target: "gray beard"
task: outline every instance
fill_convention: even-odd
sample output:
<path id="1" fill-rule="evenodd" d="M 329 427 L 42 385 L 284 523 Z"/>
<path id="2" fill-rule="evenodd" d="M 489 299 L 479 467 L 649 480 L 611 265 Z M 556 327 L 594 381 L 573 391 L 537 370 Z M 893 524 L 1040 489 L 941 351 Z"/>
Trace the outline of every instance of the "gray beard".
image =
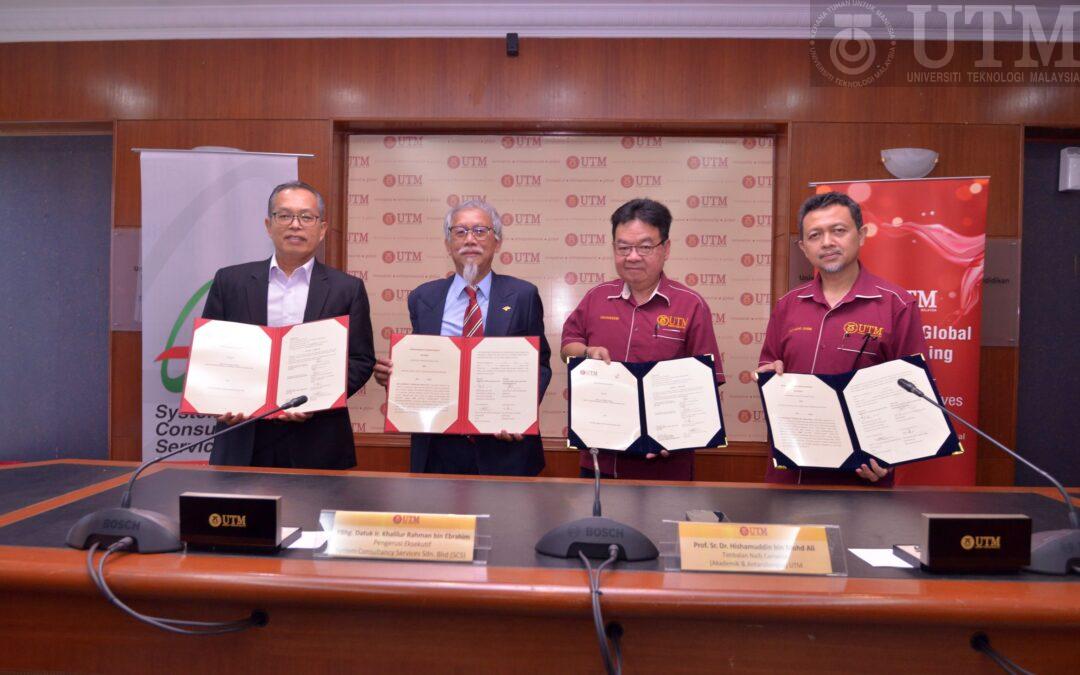
<path id="1" fill-rule="evenodd" d="M 479 271 L 477 263 L 472 262 L 464 264 L 461 274 L 462 278 L 471 286 L 475 285 Z"/>

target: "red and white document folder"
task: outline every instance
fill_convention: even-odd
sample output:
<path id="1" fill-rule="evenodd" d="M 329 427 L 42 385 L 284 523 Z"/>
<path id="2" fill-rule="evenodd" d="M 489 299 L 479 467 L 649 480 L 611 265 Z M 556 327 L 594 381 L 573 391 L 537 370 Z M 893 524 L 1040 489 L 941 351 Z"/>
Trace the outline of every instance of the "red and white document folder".
<path id="1" fill-rule="evenodd" d="M 389 432 L 410 432 L 448 434 L 494 434 L 504 431 L 538 436 L 539 354 L 539 336 L 470 338 L 441 336 L 393 334 L 391 338 L 390 359 L 394 366 L 388 385 L 385 430 Z"/>
<path id="2" fill-rule="evenodd" d="M 196 319 L 180 412 L 198 414 L 241 413 L 248 417 L 268 411 L 294 397 L 305 395 L 309 398 L 305 404 L 292 408 L 290 412 L 312 412 L 346 406 L 347 395 L 348 347 L 349 316 L 341 316 L 292 326 L 270 327 L 218 320 Z"/>

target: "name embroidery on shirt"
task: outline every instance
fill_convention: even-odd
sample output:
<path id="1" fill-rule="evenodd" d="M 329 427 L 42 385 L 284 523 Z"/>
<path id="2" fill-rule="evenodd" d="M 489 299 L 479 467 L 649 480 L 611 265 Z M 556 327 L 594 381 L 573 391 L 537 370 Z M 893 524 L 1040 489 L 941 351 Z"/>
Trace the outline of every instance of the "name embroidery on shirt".
<path id="1" fill-rule="evenodd" d="M 617 321 L 621 319 L 617 316 L 611 315 L 600 315 L 598 318 L 602 320 Z"/>
<path id="2" fill-rule="evenodd" d="M 814 330 L 812 326 L 796 326 L 789 329 L 788 333 L 801 332 L 811 332 Z"/>

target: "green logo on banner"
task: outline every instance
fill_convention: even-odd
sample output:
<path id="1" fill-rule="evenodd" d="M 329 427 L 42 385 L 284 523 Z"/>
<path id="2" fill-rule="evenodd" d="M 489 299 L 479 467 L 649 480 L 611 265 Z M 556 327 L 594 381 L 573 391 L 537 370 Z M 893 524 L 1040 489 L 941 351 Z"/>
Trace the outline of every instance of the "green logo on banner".
<path id="1" fill-rule="evenodd" d="M 163 387 L 168 391 L 174 393 L 182 393 L 186 372 L 172 378 L 168 372 L 169 361 L 173 359 L 188 359 L 190 354 L 190 346 L 175 346 L 175 340 L 181 328 L 197 304 L 207 293 L 212 284 L 212 280 L 207 282 L 196 291 L 183 307 L 179 315 L 173 325 L 163 352 L 155 358 L 155 362 L 161 362 L 161 379 Z"/>

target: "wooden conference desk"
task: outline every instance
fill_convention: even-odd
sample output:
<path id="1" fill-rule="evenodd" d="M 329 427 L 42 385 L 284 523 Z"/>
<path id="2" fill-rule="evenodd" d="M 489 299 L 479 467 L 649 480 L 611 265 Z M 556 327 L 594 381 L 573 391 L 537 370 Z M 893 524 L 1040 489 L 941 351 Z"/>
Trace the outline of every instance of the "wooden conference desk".
<path id="1" fill-rule="evenodd" d="M 62 546 L 68 526 L 88 510 L 117 504 L 131 464 L 66 461 L 0 468 L 0 670 L 127 672 L 601 672 L 585 576 L 576 562 L 546 559 L 532 551 L 536 539 L 551 526 L 591 512 L 591 483 L 572 479 L 450 479 L 384 474 L 167 467 L 141 476 L 133 504 L 176 515 L 178 493 L 186 490 L 284 495 L 284 522 L 315 530 L 319 508 L 492 514 L 494 545 L 489 566 L 313 559 L 311 552 L 293 551 L 274 557 L 188 553 L 119 556 L 107 565 L 107 578 L 120 595 L 143 612 L 220 621 L 240 617 L 259 607 L 270 614 L 268 626 L 226 636 L 190 637 L 168 634 L 130 619 L 99 596 L 84 568 L 85 553 Z M 659 562 L 626 564 L 602 575 L 604 618 L 623 623 L 625 672 L 997 672 L 990 660 L 967 646 L 972 632 L 985 630 L 997 650 L 1037 673 L 1076 672 L 1080 658 L 1080 582 L 1070 579 L 1025 575 L 941 578 L 914 570 L 875 570 L 848 553 L 848 578 L 832 578 L 663 572 Z M 605 486 L 605 514 L 639 527 L 656 541 L 665 539 L 661 519 L 678 519 L 690 508 L 722 509 L 736 522 L 839 523 L 846 547 L 878 547 L 916 540 L 920 511 L 1024 512 L 1032 516 L 1036 530 L 1065 526 L 1065 510 L 1043 490 L 1007 489 L 910 490 L 816 490 L 741 484 L 612 484 Z"/>

